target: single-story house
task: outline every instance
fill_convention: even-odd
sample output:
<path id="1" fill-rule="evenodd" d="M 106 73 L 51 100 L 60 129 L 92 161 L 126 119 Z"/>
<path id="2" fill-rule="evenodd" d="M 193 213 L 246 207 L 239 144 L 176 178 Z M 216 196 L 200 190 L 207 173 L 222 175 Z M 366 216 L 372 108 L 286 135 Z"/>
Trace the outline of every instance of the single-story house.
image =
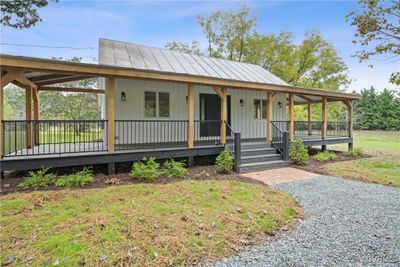
<path id="1" fill-rule="evenodd" d="M 188 157 L 190 165 L 194 156 L 217 155 L 226 145 L 234 157 L 236 171 L 241 172 L 284 166 L 288 164 L 288 146 L 291 140 L 302 139 L 306 146 L 322 146 L 323 150 L 329 144 L 348 143 L 352 148 L 352 109 L 354 100 L 360 99 L 360 95 L 324 90 L 297 87 L 290 85 L 261 67 L 256 65 L 196 55 L 113 40 L 99 39 L 99 64 L 92 64 L 8 55 L 0 55 L 1 80 L 0 137 L 0 171 L 34 169 L 44 166 L 54 167 L 78 165 L 108 164 L 110 173 L 114 172 L 115 163 L 139 160 L 144 157 L 154 156 L 160 158 Z M 38 92 L 42 90 L 104 94 L 103 118 L 99 120 L 40 120 Z M 3 119 L 3 89 L 9 82 L 26 89 L 26 120 L 11 121 Z M 328 102 L 341 101 L 348 109 L 346 121 L 327 121 Z M 97 77 L 101 88 L 69 88 L 61 83 L 82 80 Z M 294 121 L 294 105 L 306 105 L 308 109 L 308 121 Z M 321 103 L 322 117 L 317 121 L 311 121 L 311 104 Z"/>

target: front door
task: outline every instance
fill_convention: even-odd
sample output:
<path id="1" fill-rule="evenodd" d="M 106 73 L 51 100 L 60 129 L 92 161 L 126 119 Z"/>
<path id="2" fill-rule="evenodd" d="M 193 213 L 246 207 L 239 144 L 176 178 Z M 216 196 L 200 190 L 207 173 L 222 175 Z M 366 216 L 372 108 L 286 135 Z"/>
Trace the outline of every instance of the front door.
<path id="1" fill-rule="evenodd" d="M 221 105 L 219 96 L 214 94 L 200 94 L 200 121 L 201 119 L 200 126 L 200 137 L 213 136 L 220 136 L 220 130 L 219 123 L 221 115 Z M 228 94 L 227 99 L 227 114 L 228 124 L 230 124 L 231 118 L 230 112 L 231 106 L 231 98 Z M 230 135 L 230 131 L 227 127 L 227 135 Z"/>

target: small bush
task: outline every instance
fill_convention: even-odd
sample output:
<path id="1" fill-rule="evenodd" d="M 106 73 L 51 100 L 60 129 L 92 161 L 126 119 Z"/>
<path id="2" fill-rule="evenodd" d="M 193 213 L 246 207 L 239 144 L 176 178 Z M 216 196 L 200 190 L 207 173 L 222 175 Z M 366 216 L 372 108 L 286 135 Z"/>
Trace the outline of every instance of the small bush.
<path id="1" fill-rule="evenodd" d="M 20 184 L 17 186 L 26 189 L 28 188 L 43 187 L 53 184 L 56 179 L 56 175 L 52 173 L 48 173 L 49 168 L 41 168 L 43 169 L 36 171 L 38 172 L 32 172 L 34 171 L 29 172 L 30 176 L 28 177 Z"/>
<path id="2" fill-rule="evenodd" d="M 132 168 L 130 174 L 131 176 L 143 181 L 150 181 L 156 179 L 160 174 L 160 164 L 156 162 L 154 156 L 149 159 L 145 158 L 144 157 L 142 161 L 135 162 L 132 166 Z"/>
<path id="3" fill-rule="evenodd" d="M 59 177 L 55 183 L 56 188 L 57 187 L 73 187 L 84 186 L 93 182 L 94 180 L 92 172 L 93 171 L 89 168 L 85 167 L 83 170 L 74 174 L 64 175 Z"/>
<path id="4" fill-rule="evenodd" d="M 172 159 L 165 161 L 163 165 L 163 173 L 166 177 L 171 178 L 182 178 L 187 174 L 187 170 L 185 167 L 185 163 L 183 162 L 173 161 L 175 160 Z"/>
<path id="5" fill-rule="evenodd" d="M 345 153 L 345 155 L 352 157 L 358 157 L 363 155 L 363 152 L 361 148 L 353 148 L 352 150 Z"/>
<path id="6" fill-rule="evenodd" d="M 320 162 L 326 161 L 328 160 L 332 160 L 336 158 L 337 157 L 335 153 L 334 152 L 330 152 L 326 151 L 327 152 L 321 152 L 314 156 L 314 159 Z"/>
<path id="7" fill-rule="evenodd" d="M 228 149 L 225 146 L 225 149 L 217 156 L 215 164 L 218 173 L 227 173 L 232 169 L 234 165 L 233 158 L 230 153 Z"/>
<path id="8" fill-rule="evenodd" d="M 291 142 L 289 150 L 289 155 L 291 159 L 295 165 L 306 165 L 308 162 L 309 157 L 307 148 L 305 147 L 303 142 L 300 140 L 296 140 L 292 142 Z"/>

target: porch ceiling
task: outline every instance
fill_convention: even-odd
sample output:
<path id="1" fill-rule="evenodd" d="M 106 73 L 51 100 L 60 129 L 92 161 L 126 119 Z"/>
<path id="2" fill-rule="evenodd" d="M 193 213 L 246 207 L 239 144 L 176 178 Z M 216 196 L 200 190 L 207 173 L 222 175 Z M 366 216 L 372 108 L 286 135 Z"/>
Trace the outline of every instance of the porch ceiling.
<path id="1" fill-rule="evenodd" d="M 2 76 L 2 87 L 7 72 L 22 72 L 22 79 L 18 79 L 19 84 L 24 85 L 32 84 L 38 87 L 69 81 L 73 81 L 97 77 L 109 77 L 139 79 L 145 79 L 165 81 L 206 85 L 243 89 L 270 91 L 281 93 L 292 93 L 296 95 L 295 102 L 298 104 L 313 102 L 321 102 L 322 97 L 327 97 L 328 101 L 355 100 L 361 99 L 360 95 L 317 89 L 305 88 L 287 85 L 241 81 L 210 77 L 198 75 L 180 74 L 157 71 L 142 70 L 133 68 L 120 67 L 96 64 L 81 63 L 39 58 L 26 57 L 6 55 L 0 55 L 0 65 Z M 16 79 L 9 81 L 11 82 L 16 81 Z"/>

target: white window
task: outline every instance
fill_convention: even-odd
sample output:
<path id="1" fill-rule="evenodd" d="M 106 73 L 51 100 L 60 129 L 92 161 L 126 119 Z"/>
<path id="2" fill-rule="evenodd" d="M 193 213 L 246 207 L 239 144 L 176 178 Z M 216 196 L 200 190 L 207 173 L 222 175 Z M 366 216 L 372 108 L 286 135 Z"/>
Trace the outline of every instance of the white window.
<path id="1" fill-rule="evenodd" d="M 266 119 L 267 107 L 267 102 L 266 100 L 254 99 L 254 114 L 253 118 L 256 119 Z"/>
<path id="2" fill-rule="evenodd" d="M 144 114 L 146 118 L 154 118 L 158 117 L 163 118 L 168 118 L 170 115 L 170 100 L 169 93 L 161 92 L 154 92 L 146 91 L 145 94 L 145 107 Z"/>

